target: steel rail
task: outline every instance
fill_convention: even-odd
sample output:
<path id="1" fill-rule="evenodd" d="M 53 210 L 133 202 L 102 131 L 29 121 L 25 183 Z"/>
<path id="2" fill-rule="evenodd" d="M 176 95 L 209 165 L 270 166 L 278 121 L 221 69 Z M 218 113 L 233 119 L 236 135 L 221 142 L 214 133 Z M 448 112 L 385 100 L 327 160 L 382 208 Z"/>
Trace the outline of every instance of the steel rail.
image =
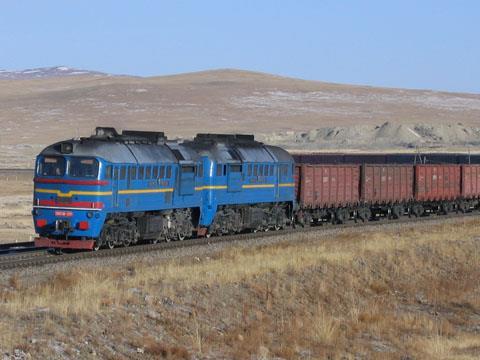
<path id="1" fill-rule="evenodd" d="M 233 242 L 241 240 L 307 233 L 321 232 L 330 229 L 341 229 L 370 227 L 400 224 L 414 224 L 439 220 L 470 218 L 479 217 L 477 213 L 437 215 L 415 218 L 404 218 L 393 220 L 382 219 L 375 221 L 334 225 L 330 224 L 327 226 L 316 226 L 301 228 L 290 228 L 282 230 L 252 233 L 246 233 L 213 237 L 209 238 L 204 237 L 181 241 L 164 242 L 156 244 L 148 244 L 110 249 L 105 249 L 95 252 L 86 252 L 66 253 L 56 256 L 44 250 L 42 256 L 26 257 L 13 257 L 9 259 L 4 257 L 0 257 L 0 270 L 15 269 L 39 266 L 58 263 L 77 261 L 85 259 L 90 259 L 103 258 L 142 253 L 204 245 L 227 242 Z"/>
<path id="2" fill-rule="evenodd" d="M 6 243 L 0 244 L 0 250 L 10 249 L 15 248 L 19 248 L 24 247 L 22 248 L 30 247 L 34 247 L 34 241 L 29 241 L 27 242 L 20 242 Z"/>

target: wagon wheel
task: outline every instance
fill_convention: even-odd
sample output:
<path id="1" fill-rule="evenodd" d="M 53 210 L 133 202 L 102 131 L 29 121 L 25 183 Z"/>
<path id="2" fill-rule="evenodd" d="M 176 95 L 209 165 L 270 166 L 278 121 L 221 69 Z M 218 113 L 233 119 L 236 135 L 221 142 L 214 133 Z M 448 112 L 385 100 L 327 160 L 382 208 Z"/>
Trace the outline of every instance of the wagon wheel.
<path id="1" fill-rule="evenodd" d="M 92 249 L 93 251 L 97 251 L 100 250 L 101 246 L 101 244 L 99 240 L 97 240 L 96 242 L 95 240 L 94 247 Z"/>
<path id="2" fill-rule="evenodd" d="M 419 217 L 419 216 L 423 215 L 424 211 L 424 209 L 422 205 L 414 205 L 412 209 L 413 214 L 415 217 Z"/>
<path id="3" fill-rule="evenodd" d="M 156 244 L 158 243 L 160 239 L 160 235 L 156 237 L 151 240 L 151 244 Z"/>
<path id="4" fill-rule="evenodd" d="M 363 207 L 365 208 L 360 208 L 358 211 L 358 218 L 363 222 L 364 222 L 369 220 L 371 216 L 371 212 L 370 209 Z"/>
<path id="5" fill-rule="evenodd" d="M 459 201 L 458 208 L 461 213 L 466 213 L 467 211 L 467 203 L 463 201 L 461 201 L 460 203 Z"/>
<path id="6" fill-rule="evenodd" d="M 209 232 L 207 232 L 205 235 L 206 238 L 209 238 L 213 235 Z"/>
<path id="7" fill-rule="evenodd" d="M 452 207 L 450 203 L 442 203 L 442 212 L 445 216 L 446 215 L 450 212 L 451 212 L 453 207 Z"/>
<path id="8" fill-rule="evenodd" d="M 130 246 L 131 242 L 131 238 L 129 236 L 125 236 L 125 239 L 123 241 L 123 246 L 126 247 Z"/>
<path id="9" fill-rule="evenodd" d="M 404 211 L 402 207 L 397 205 L 395 205 L 392 209 L 392 211 L 391 211 L 393 219 L 399 219 L 402 215 Z"/>
<path id="10" fill-rule="evenodd" d="M 335 215 L 336 223 L 338 224 L 342 224 L 346 221 L 347 215 L 345 210 L 343 209 L 338 209 Z"/>

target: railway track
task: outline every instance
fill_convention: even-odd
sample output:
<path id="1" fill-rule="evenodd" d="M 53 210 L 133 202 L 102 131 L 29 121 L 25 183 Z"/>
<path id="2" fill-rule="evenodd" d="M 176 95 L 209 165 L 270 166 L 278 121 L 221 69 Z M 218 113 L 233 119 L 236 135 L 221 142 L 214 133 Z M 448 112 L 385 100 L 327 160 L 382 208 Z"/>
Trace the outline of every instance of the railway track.
<path id="1" fill-rule="evenodd" d="M 0 256 L 17 254 L 37 251 L 39 250 L 34 247 L 34 242 L 33 241 L 29 242 L 20 242 L 16 243 L 0 244 Z"/>
<path id="2" fill-rule="evenodd" d="M 85 252 L 65 253 L 61 255 L 56 255 L 44 249 L 36 249 L 26 253 L 17 253 L 9 255 L 0 254 L 0 270 L 17 269 L 66 262 L 77 261 L 85 259 L 93 259 L 159 251 L 163 250 L 226 242 L 232 242 L 240 240 L 269 237 L 294 234 L 320 232 L 324 230 L 337 228 L 342 229 L 366 227 L 383 226 L 397 224 L 413 224 L 423 222 L 429 222 L 437 220 L 458 219 L 466 219 L 478 217 L 479 213 L 475 213 L 440 215 L 433 215 L 425 217 L 413 218 L 403 218 L 395 220 L 387 220 L 383 218 L 378 220 L 365 223 L 352 223 L 335 225 L 324 223 L 324 225 L 301 228 L 290 228 L 277 231 L 272 230 L 265 232 L 251 233 L 247 233 L 206 238 L 199 238 L 182 241 L 177 241 L 165 243 L 137 245 L 135 246 L 110 249 L 105 249 L 95 252 Z M 4 244 L 5 249 L 9 245 L 16 245 L 14 244 Z"/>
<path id="3" fill-rule="evenodd" d="M 21 248 L 32 247 L 34 246 L 34 242 L 33 241 L 29 241 L 27 242 L 18 242 L 10 243 L 0 244 L 0 251 L 5 250 L 7 250 L 13 248 Z"/>
<path id="4" fill-rule="evenodd" d="M 18 242 L 20 243 L 0 244 L 0 264 L 4 265 L 7 269 L 9 264 L 15 264 L 21 261 L 29 261 L 41 257 L 45 257 L 48 253 L 47 249 L 34 248 L 34 242 Z"/>

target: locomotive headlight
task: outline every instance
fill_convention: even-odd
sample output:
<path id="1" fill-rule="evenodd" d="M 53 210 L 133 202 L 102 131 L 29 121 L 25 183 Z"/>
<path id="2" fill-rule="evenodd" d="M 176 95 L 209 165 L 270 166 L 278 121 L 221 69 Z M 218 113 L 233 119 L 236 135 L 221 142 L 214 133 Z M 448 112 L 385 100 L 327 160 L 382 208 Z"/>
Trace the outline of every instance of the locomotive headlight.
<path id="1" fill-rule="evenodd" d="M 65 143 L 61 143 L 61 153 L 64 154 L 69 154 L 73 152 L 73 144 L 68 142 L 63 142 Z"/>
<path id="2" fill-rule="evenodd" d="M 93 212 L 89 211 L 90 212 L 87 212 L 86 216 L 87 214 L 87 218 L 92 218 L 93 216 Z"/>

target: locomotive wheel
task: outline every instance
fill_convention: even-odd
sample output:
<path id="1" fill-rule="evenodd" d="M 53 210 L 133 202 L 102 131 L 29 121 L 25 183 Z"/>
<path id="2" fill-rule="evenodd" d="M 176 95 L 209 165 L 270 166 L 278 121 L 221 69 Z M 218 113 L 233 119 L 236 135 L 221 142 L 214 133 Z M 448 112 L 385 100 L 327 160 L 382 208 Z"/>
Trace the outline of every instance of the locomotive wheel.
<path id="1" fill-rule="evenodd" d="M 206 238 L 209 238 L 213 235 L 209 232 L 207 232 L 205 235 Z"/>
<path id="2" fill-rule="evenodd" d="M 92 250 L 95 251 L 96 251 L 100 250 L 101 246 L 100 242 L 97 240 L 96 242 L 95 240 L 94 246 Z"/>
<path id="3" fill-rule="evenodd" d="M 151 240 L 151 244 L 157 244 L 159 241 L 159 237 L 155 237 L 155 238 Z"/>
<path id="4" fill-rule="evenodd" d="M 113 240 L 108 240 L 106 243 L 108 249 L 113 249 L 115 246 L 115 242 L 114 244 Z"/>
<path id="5" fill-rule="evenodd" d="M 276 231 L 279 231 L 282 227 L 280 225 L 276 224 L 274 227 L 275 232 Z"/>
<path id="6" fill-rule="evenodd" d="M 165 240 L 164 238 L 165 242 L 170 242 L 171 241 L 171 237 L 167 234 L 166 236 L 165 234 Z"/>
<path id="7" fill-rule="evenodd" d="M 185 239 L 186 236 L 183 234 L 179 233 L 177 235 L 177 239 L 180 241 L 186 240 Z"/>

